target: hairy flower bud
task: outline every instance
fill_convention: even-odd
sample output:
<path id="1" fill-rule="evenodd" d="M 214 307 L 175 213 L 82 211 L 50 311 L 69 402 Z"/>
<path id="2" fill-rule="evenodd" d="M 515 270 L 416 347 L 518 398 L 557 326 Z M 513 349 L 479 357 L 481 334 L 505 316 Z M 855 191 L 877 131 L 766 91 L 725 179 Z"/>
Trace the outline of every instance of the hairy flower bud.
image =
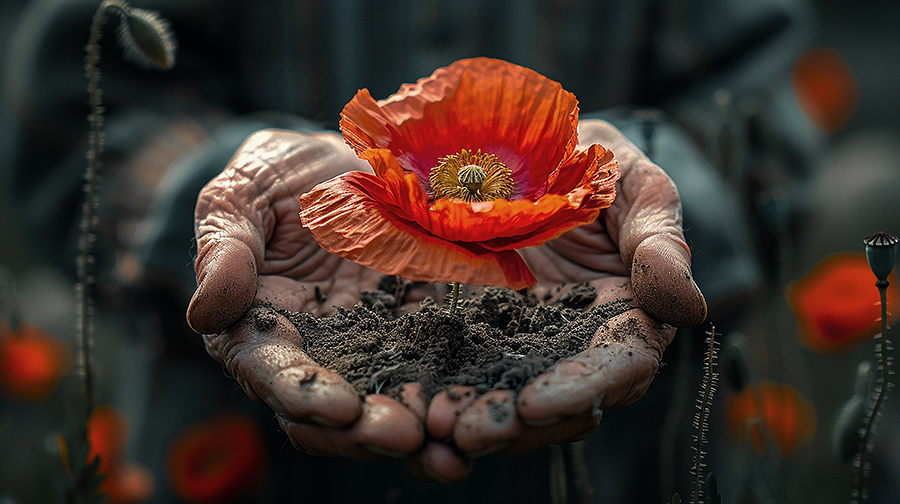
<path id="1" fill-rule="evenodd" d="M 129 8 L 123 12 L 119 30 L 119 39 L 125 51 L 127 57 L 143 65 L 157 67 L 163 70 L 167 70 L 174 66 L 176 43 L 168 22 L 155 12 L 134 8 Z"/>

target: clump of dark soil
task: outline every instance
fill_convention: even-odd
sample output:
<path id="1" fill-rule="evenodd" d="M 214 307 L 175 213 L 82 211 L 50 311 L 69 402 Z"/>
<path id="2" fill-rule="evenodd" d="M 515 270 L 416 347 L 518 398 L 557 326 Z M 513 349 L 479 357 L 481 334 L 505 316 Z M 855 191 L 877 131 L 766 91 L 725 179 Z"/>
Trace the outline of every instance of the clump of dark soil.
<path id="1" fill-rule="evenodd" d="M 521 390 L 529 380 L 558 361 L 586 349 L 597 329 L 611 317 L 632 308 L 631 300 L 619 300 L 585 310 L 597 297 L 594 288 L 585 284 L 574 287 L 551 305 L 540 305 L 535 298 L 505 288 L 487 287 L 481 295 L 460 301 L 456 314 L 428 298 L 416 312 L 397 315 L 393 312 L 403 295 L 403 286 L 386 277 L 377 291 L 361 293 L 362 301 L 351 309 L 341 309 L 333 316 L 320 318 L 304 313 L 284 313 L 304 336 L 305 351 L 316 362 L 341 374 L 360 394 L 389 393 L 405 383 L 420 382 L 428 396 L 452 384 L 475 386 L 480 392 L 496 389 Z"/>

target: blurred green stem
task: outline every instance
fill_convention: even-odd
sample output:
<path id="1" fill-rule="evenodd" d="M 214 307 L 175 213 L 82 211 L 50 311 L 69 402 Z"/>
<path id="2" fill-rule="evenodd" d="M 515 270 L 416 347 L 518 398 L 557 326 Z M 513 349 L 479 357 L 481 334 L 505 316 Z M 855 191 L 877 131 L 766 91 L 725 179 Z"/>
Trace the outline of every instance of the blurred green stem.
<path id="1" fill-rule="evenodd" d="M 93 334 L 93 294 L 95 279 L 92 272 L 94 261 L 95 230 L 97 223 L 98 189 L 98 174 L 101 168 L 103 109 L 100 85 L 100 74 L 98 66 L 100 58 L 100 40 L 107 10 L 124 11 L 128 5 L 119 0 L 105 0 L 99 6 L 94 15 L 86 48 L 85 70 L 88 82 L 89 105 L 90 109 L 89 122 L 90 128 L 87 161 L 84 177 L 81 229 L 77 262 L 78 283 L 76 291 L 77 297 L 77 318 L 76 327 L 78 351 L 77 360 L 77 370 L 82 379 L 85 421 L 90 417 L 94 407 L 94 378 L 92 358 Z"/>
<path id="2" fill-rule="evenodd" d="M 881 330 L 879 348 L 882 377 L 875 403 L 867 420 L 860 448 L 859 472 L 855 502 L 861 504 L 865 501 L 866 483 L 868 470 L 867 465 L 867 456 L 872 447 L 870 445 L 876 419 L 886 396 L 890 371 L 888 355 L 887 324 L 887 304 L 886 295 L 889 282 L 885 280 L 879 280 L 875 283 L 879 290 L 881 305 Z"/>

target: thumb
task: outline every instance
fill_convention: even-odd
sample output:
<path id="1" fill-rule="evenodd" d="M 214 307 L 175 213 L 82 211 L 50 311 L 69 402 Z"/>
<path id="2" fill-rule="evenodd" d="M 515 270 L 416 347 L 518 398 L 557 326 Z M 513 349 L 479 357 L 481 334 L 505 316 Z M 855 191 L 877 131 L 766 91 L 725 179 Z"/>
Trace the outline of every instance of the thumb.
<path id="1" fill-rule="evenodd" d="M 194 331 L 204 334 L 215 334 L 232 325 L 246 313 L 255 298 L 257 289 L 257 270 L 256 259 L 248 244 L 230 236 L 207 241 L 199 252 L 195 264 L 198 286 L 191 299 L 187 313 L 187 322 Z"/>
<path id="2" fill-rule="evenodd" d="M 665 234 L 658 234 L 649 236 L 639 243 L 634 252 L 631 271 L 633 292 L 640 306 L 653 317 L 677 327 L 690 327 L 700 324 L 707 316 L 707 306 L 701 291 L 694 281 L 690 266 L 690 255 L 683 242 Z"/>

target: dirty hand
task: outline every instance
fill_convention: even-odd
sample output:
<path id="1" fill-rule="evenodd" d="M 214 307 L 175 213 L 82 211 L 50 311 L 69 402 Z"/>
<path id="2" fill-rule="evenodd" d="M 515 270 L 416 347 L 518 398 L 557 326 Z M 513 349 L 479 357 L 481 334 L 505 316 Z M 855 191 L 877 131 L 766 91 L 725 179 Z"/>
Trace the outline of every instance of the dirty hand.
<path id="1" fill-rule="evenodd" d="M 596 428 L 601 409 L 630 403 L 645 391 L 677 326 L 697 325 L 705 316 L 705 303 L 690 274 L 689 256 L 681 234 L 679 200 L 670 180 L 617 131 L 603 122 L 584 122 L 579 135 L 583 143 L 601 143 L 616 154 L 622 174 L 617 200 L 594 224 L 577 229 L 541 247 L 521 251 L 539 282 L 532 290 L 539 296 L 560 286 L 590 281 L 598 289 L 598 303 L 630 297 L 638 307 L 611 319 L 596 335 L 591 348 L 538 377 L 517 399 L 507 391 L 494 391 L 479 397 L 463 387 L 439 394 L 428 405 L 418 394 L 418 384 L 406 385 L 399 402 L 382 395 L 367 395 L 363 401 L 341 377 L 316 365 L 302 351 L 302 336 L 284 317 L 251 305 L 255 299 L 288 310 L 322 314 L 321 296 L 327 296 L 329 306 L 349 306 L 358 301 L 360 290 L 373 290 L 381 275 L 323 251 L 300 224 L 298 196 L 322 181 L 351 169 L 369 170 L 334 133 L 310 135 L 281 131 L 257 133 L 247 141 L 226 169 L 200 193 L 196 215 L 198 288 L 187 312 L 190 325 L 204 336 L 209 353 L 228 367 L 250 397 L 271 406 L 296 448 L 312 454 L 367 458 L 381 454 L 404 456 L 410 470 L 423 477 L 447 481 L 459 480 L 471 471 L 473 458 L 497 451 L 521 453 L 547 443 L 575 440 Z"/>
<path id="2" fill-rule="evenodd" d="M 519 251 L 539 282 L 529 290 L 542 300 L 545 294 L 568 290 L 567 286 L 589 281 L 598 291 L 594 306 L 615 300 L 632 299 L 634 308 L 612 318 L 596 332 L 589 349 L 557 364 L 533 380 L 518 396 L 507 390 L 496 390 L 477 396 L 471 388 L 456 387 L 438 394 L 430 403 L 425 423 L 429 439 L 451 441 L 463 457 L 429 440 L 423 456 L 431 474 L 446 480 L 457 480 L 470 472 L 472 459 L 494 452 L 521 454 L 549 443 L 570 442 L 583 438 L 598 426 L 602 409 L 627 405 L 641 397 L 657 372 L 664 350 L 673 338 L 676 328 L 697 325 L 706 318 L 706 303 L 691 274 L 690 255 L 681 231 L 681 208 L 677 191 L 671 180 L 616 129 L 603 121 L 584 121 L 578 126 L 581 148 L 597 142 L 614 152 L 621 173 L 616 200 L 595 223 L 577 228 L 539 247 Z"/>
<path id="3" fill-rule="evenodd" d="M 198 253 L 195 263 L 198 285 L 186 314 L 191 328 L 204 335 L 207 351 L 235 377 L 249 397 L 269 406 L 296 448 L 309 454 L 364 459 L 385 455 L 408 455 L 421 447 L 424 437 L 423 424 L 424 402 L 412 409 L 384 395 L 360 396 L 341 376 L 314 363 L 303 351 L 303 335 L 284 317 L 265 306 L 324 315 L 324 306 L 351 306 L 359 301 L 359 290 L 374 290 L 382 275 L 323 251 L 299 220 L 299 196 L 320 182 L 347 171 L 368 168 L 335 133 L 300 134 L 294 131 L 261 131 L 248 138 L 224 170 L 201 191 L 194 214 Z"/>

